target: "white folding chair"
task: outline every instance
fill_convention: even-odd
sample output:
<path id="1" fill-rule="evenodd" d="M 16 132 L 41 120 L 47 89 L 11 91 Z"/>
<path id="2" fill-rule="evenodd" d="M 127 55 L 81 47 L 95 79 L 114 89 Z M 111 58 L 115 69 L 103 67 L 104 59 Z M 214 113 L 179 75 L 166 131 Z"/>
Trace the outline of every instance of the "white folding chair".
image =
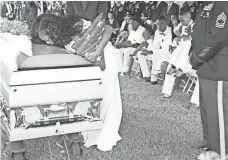
<path id="1" fill-rule="evenodd" d="M 183 88 L 182 92 L 185 92 L 185 90 L 187 95 L 189 92 L 193 92 L 195 90 L 193 89 L 192 88 L 192 87 L 195 83 L 196 85 L 197 77 L 196 70 L 192 70 L 191 72 L 187 73 L 186 74 L 186 75 L 188 78 L 187 82 L 186 80 L 185 82 L 182 78 L 182 82 L 186 83 L 180 87 L 184 87 Z"/>

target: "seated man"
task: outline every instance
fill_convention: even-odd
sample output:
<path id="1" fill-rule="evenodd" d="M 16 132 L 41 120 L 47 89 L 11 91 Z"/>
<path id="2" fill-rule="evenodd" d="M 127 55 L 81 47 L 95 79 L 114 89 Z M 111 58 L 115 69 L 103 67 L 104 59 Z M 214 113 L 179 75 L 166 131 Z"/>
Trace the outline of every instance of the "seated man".
<path id="1" fill-rule="evenodd" d="M 129 55 L 133 54 L 137 47 L 143 42 L 144 42 L 143 31 L 144 33 L 145 29 L 141 24 L 141 20 L 137 17 L 135 16 L 130 18 L 130 23 L 132 27 L 132 28 L 130 31 L 128 38 L 128 40 L 122 43 L 118 43 L 116 46 L 116 48 L 120 48 L 117 51 L 120 65 L 119 72 L 122 72 L 122 76 L 123 75 L 129 74 L 129 69 L 131 68 L 132 62 L 132 57 Z M 123 61 L 124 59 L 124 63 Z"/>
<path id="2" fill-rule="evenodd" d="M 146 36 L 145 38 L 145 42 L 141 43 L 139 47 L 135 50 L 132 56 L 137 56 L 142 74 L 143 78 L 146 78 L 146 80 L 150 79 L 150 75 L 149 68 L 147 64 L 147 61 L 152 61 L 152 53 L 151 49 L 153 44 L 154 37 L 153 32 L 153 30 L 151 26 L 147 24 L 146 26 L 145 24 L 146 31 L 144 32 Z"/>
<path id="3" fill-rule="evenodd" d="M 192 19 L 191 18 L 191 14 L 189 9 L 183 8 L 182 8 L 180 12 L 180 18 L 181 22 L 178 26 L 174 28 L 174 33 L 179 37 L 176 37 L 174 42 L 176 47 L 177 48 L 173 51 L 172 56 L 170 61 L 171 65 L 171 67 L 168 73 L 169 74 L 176 73 L 176 76 L 180 76 L 184 71 L 185 73 L 187 72 L 192 68 L 189 62 L 189 53 L 191 45 L 191 34 L 193 31 L 193 26 L 194 24 Z"/>
<path id="4" fill-rule="evenodd" d="M 186 8 L 182 8 L 180 12 L 180 19 L 181 23 L 175 28 L 174 29 L 174 33 L 178 36 L 174 41 L 175 47 L 176 47 L 173 52 L 171 58 L 169 62 L 170 62 L 168 69 L 168 71 L 165 77 L 166 80 L 165 80 L 162 92 L 166 98 L 170 97 L 172 93 L 173 88 L 176 78 L 174 77 L 180 77 L 183 73 L 187 73 L 193 70 L 189 62 L 189 53 L 191 45 L 191 34 L 193 25 L 193 21 L 191 19 L 191 15 L 190 11 L 185 9 Z"/>
<path id="5" fill-rule="evenodd" d="M 157 20 L 156 23 L 157 29 L 155 33 L 154 40 L 153 44 L 151 49 L 153 53 L 152 57 L 152 61 L 153 65 L 152 64 L 151 79 L 151 84 L 154 85 L 158 84 L 158 82 L 157 82 L 159 74 L 161 73 L 162 65 L 169 61 L 171 54 L 169 51 L 169 46 L 171 45 L 172 41 L 172 34 L 170 26 L 169 28 L 168 26 L 166 18 L 164 16 L 160 16 Z"/>

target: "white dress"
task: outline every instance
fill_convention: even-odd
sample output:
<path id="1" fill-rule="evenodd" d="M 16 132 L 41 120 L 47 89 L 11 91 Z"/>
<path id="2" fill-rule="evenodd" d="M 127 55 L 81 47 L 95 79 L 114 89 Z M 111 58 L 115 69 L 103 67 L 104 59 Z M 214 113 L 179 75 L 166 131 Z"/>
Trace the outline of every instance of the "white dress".
<path id="1" fill-rule="evenodd" d="M 101 118 L 104 118 L 104 126 L 102 130 L 100 131 L 93 131 L 83 132 L 82 135 L 84 136 L 85 142 L 85 147 L 89 147 L 93 145 L 97 145 L 97 148 L 102 151 L 110 151 L 117 143 L 121 138 L 118 132 L 119 130 L 120 125 L 122 117 L 122 106 L 120 90 L 118 74 L 118 68 L 116 49 L 112 46 L 110 42 L 109 42 L 105 48 L 104 51 L 105 58 L 106 68 L 103 75 L 103 83 L 105 87 L 104 96 L 103 100 L 101 104 Z"/>

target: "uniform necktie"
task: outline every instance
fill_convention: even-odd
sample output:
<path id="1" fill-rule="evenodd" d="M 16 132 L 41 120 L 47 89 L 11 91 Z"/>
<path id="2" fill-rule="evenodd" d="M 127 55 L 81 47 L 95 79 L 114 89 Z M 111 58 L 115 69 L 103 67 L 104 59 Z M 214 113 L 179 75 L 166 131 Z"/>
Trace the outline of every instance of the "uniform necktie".
<path id="1" fill-rule="evenodd" d="M 82 1 L 83 12 L 84 10 L 84 13 L 87 7 L 88 1 Z"/>

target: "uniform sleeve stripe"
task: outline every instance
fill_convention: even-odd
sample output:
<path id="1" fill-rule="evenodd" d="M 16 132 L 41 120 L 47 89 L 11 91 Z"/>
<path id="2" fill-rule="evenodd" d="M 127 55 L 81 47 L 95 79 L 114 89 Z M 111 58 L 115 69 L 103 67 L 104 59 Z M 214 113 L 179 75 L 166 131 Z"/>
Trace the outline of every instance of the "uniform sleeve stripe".
<path id="1" fill-rule="evenodd" d="M 220 17 L 219 15 L 217 19 L 221 19 L 226 20 L 226 19 L 225 15 L 220 15 Z"/>

